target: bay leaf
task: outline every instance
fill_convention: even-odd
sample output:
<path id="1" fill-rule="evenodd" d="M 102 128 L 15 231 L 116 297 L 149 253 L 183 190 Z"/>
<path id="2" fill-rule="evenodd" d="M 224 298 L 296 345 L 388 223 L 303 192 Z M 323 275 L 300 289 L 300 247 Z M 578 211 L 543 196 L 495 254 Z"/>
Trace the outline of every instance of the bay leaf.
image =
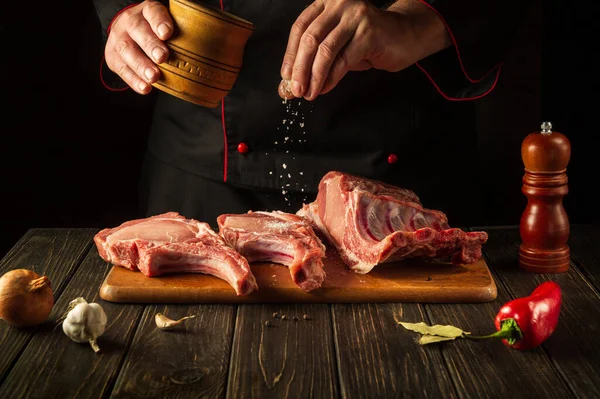
<path id="1" fill-rule="evenodd" d="M 454 326 L 448 325 L 436 325 L 430 326 L 423 322 L 413 323 L 399 322 L 403 327 L 409 330 L 417 332 L 424 335 L 430 335 L 442 337 L 453 338 L 459 337 L 465 334 L 470 334 L 470 332 L 466 332 Z"/>
<path id="2" fill-rule="evenodd" d="M 454 340 L 458 337 L 447 337 L 441 336 L 431 335 L 425 334 L 427 335 L 422 335 L 418 342 L 418 343 L 422 345 L 439 342 L 446 341 Z"/>

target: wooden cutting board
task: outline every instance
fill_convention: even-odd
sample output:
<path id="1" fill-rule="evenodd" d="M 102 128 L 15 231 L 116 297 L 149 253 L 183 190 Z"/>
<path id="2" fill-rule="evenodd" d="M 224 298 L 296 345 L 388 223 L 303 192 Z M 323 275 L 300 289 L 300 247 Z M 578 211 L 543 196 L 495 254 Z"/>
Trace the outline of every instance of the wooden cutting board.
<path id="1" fill-rule="evenodd" d="M 448 263 L 407 260 L 401 262 L 378 265 L 368 275 L 357 274 L 348 269 L 335 254 L 329 253 L 325 263 L 326 278 L 321 288 L 308 293 L 301 290 L 292 280 L 287 267 L 270 263 L 252 263 L 251 268 L 256 278 L 259 290 L 245 296 L 237 296 L 232 287 L 223 280 L 206 274 L 176 274 L 150 278 L 137 271 L 132 271 L 119 266 L 113 266 L 100 288 L 101 299 L 113 302 L 134 303 L 341 303 L 374 302 L 471 303 L 493 301 L 497 295 L 496 285 L 484 259 L 469 265 L 453 265 Z"/>

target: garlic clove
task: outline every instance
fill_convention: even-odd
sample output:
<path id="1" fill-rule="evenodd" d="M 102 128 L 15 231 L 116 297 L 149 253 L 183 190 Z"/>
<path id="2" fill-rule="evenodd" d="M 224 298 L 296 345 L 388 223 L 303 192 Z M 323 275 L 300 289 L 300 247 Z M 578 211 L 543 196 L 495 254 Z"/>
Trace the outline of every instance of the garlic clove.
<path id="1" fill-rule="evenodd" d="M 195 315 L 186 316 L 178 320 L 173 320 L 169 318 L 161 313 L 157 313 L 155 316 L 155 322 L 158 328 L 165 330 L 172 329 L 181 324 L 186 320 L 190 319 L 195 317 Z"/>

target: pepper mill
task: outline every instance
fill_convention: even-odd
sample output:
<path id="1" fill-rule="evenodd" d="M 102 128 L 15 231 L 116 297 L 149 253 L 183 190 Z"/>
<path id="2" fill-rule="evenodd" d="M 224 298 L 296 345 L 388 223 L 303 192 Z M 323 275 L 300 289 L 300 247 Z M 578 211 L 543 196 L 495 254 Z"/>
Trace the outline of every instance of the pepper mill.
<path id="1" fill-rule="evenodd" d="M 569 140 L 561 133 L 552 131 L 552 126 L 550 122 L 543 122 L 541 126 L 541 132 L 535 132 L 528 135 L 522 143 L 521 154 L 525 169 L 522 191 L 529 200 L 520 220 L 520 235 L 522 241 L 519 252 L 519 263 L 521 268 L 527 271 L 537 273 L 560 273 L 568 270 L 570 263 L 570 249 L 567 243 L 570 232 L 570 224 L 562 202 L 564 197 L 568 192 L 566 168 L 570 158 L 571 148 Z"/>

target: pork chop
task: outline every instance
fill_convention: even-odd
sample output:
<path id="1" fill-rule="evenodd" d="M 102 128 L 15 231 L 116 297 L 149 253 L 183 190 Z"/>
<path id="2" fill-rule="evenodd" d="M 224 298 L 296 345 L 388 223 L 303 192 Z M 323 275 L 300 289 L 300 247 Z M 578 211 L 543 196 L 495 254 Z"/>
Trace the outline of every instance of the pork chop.
<path id="1" fill-rule="evenodd" d="M 279 211 L 269 212 L 258 211 L 254 212 L 250 211 L 245 214 L 223 214 L 218 217 L 219 232 L 227 244 L 233 247 L 250 262 L 261 261 L 269 261 L 288 266 L 293 281 L 304 291 L 311 291 L 320 287 L 325 277 L 325 272 L 323 268 L 323 259 L 325 255 L 325 247 L 316 235 L 308 222 L 302 218 L 296 215 Z"/>
<path id="2" fill-rule="evenodd" d="M 128 221 L 115 228 L 106 228 L 97 233 L 94 240 L 100 256 L 107 262 L 133 270 L 138 270 L 148 277 L 152 277 L 172 273 L 203 273 L 212 275 L 227 281 L 234 289 L 237 295 L 247 295 L 258 288 L 254 277 L 246 259 L 226 244 L 222 238 L 205 223 L 186 218 L 174 211 L 146 218 Z"/>

